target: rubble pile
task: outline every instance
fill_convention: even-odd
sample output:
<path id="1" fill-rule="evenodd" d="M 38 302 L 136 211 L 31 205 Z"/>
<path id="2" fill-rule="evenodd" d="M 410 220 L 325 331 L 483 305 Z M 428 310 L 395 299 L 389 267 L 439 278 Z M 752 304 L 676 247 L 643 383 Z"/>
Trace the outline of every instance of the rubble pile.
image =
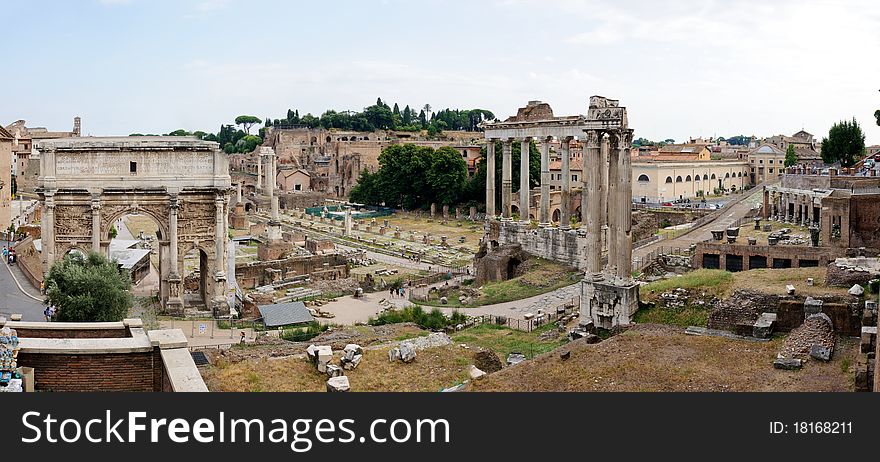
<path id="1" fill-rule="evenodd" d="M 494 351 L 488 350 L 483 350 L 475 353 L 474 358 L 475 364 L 477 368 L 488 373 L 497 372 L 503 368 L 503 363 Z"/>
<path id="2" fill-rule="evenodd" d="M 678 288 L 661 293 L 657 300 L 657 305 L 669 308 L 684 308 L 688 306 L 695 306 L 699 307 L 708 306 L 714 306 L 718 301 L 714 295 L 708 295 L 705 291 L 701 292 L 692 291 L 682 288 Z"/>
<path id="3" fill-rule="evenodd" d="M 805 359 L 809 356 L 827 356 L 829 360 L 834 347 L 835 339 L 831 319 L 822 312 L 808 317 L 801 326 L 791 332 L 785 340 L 778 357 L 790 359 Z M 816 355 L 810 355 L 813 349 Z"/>

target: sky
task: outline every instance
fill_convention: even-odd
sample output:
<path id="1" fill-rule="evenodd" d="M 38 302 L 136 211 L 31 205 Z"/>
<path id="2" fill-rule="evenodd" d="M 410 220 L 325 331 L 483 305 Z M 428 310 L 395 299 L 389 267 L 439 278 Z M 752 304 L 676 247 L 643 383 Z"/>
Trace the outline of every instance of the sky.
<path id="1" fill-rule="evenodd" d="M 636 138 L 685 140 L 689 137 L 792 134 L 804 128 L 821 139 L 835 121 L 856 117 L 865 132 L 867 144 L 880 144 L 880 130 L 872 114 L 880 107 L 880 0 L 777 1 L 418 0 L 249 1 L 221 0 L 113 0 L 3 1 L 0 36 L 7 52 L 0 81 L 6 90 L 0 102 L 0 123 L 7 125 L 18 119 L 54 130 L 70 130 L 74 116 L 82 116 L 83 135 L 126 135 L 130 133 L 166 133 L 179 128 L 214 132 L 240 114 L 283 119 L 289 107 L 318 115 L 326 109 L 359 110 L 381 99 L 413 107 L 490 109 L 502 120 L 532 99 L 550 103 L 556 115 L 585 114 L 589 95 L 612 97 L 626 107 Z"/>

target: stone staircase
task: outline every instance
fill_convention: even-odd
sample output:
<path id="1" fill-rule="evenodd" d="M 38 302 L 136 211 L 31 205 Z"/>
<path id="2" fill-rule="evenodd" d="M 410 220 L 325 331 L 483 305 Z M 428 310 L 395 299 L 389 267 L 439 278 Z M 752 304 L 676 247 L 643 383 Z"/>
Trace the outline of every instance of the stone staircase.
<path id="1" fill-rule="evenodd" d="M 296 288 L 288 289 L 285 296 L 278 299 L 275 303 L 283 303 L 302 300 L 306 298 L 317 296 L 323 293 L 319 290 L 306 288 L 304 287 L 298 287 Z"/>

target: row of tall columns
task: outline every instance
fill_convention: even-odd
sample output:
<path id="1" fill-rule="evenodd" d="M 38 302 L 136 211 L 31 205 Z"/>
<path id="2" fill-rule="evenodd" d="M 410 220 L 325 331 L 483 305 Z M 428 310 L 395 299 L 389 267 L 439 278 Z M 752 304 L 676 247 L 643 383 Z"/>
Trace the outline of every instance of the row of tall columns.
<path id="1" fill-rule="evenodd" d="M 605 273 L 623 280 L 629 280 L 631 276 L 632 231 L 631 202 L 632 189 L 630 147 L 631 131 L 605 133 L 597 130 L 588 130 L 582 147 L 585 155 L 586 182 L 583 189 L 582 208 L 584 212 L 583 221 L 586 233 L 587 277 L 597 282 L 605 279 L 602 266 L 602 235 L 607 234 L 608 261 Z"/>
<path id="2" fill-rule="evenodd" d="M 520 168 L 519 203 L 520 221 L 527 224 L 530 220 L 531 211 L 530 196 L 530 136 L 520 140 Z M 512 199 L 512 139 L 504 139 L 502 145 L 502 221 L 508 221 L 512 219 L 511 207 Z M 549 138 L 541 142 L 541 201 L 539 207 L 539 222 L 544 226 L 549 226 L 550 222 L 549 206 L 550 186 L 549 157 Z M 487 166 L 486 200 L 487 220 L 496 217 L 495 196 L 495 139 L 489 139 L 487 146 Z"/>

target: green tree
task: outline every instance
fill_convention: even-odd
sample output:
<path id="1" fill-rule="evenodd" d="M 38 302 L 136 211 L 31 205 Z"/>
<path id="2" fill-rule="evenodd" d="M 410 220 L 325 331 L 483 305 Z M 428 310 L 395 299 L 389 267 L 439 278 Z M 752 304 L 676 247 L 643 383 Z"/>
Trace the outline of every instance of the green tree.
<path id="1" fill-rule="evenodd" d="M 824 162 L 830 164 L 839 162 L 842 167 L 851 167 L 857 162 L 859 157 L 863 155 L 865 150 L 864 135 L 857 121 L 853 117 L 852 121 L 842 121 L 833 125 L 830 130 L 827 138 L 823 138 L 822 143 L 821 156 Z"/>
<path id="2" fill-rule="evenodd" d="M 467 164 L 457 150 L 446 145 L 434 151 L 431 156 L 431 164 L 427 174 L 427 180 L 432 192 L 432 199 L 442 205 L 452 205 L 456 203 L 467 186 Z"/>
<path id="3" fill-rule="evenodd" d="M 255 125 L 264 122 L 258 117 L 250 115 L 241 115 L 235 118 L 235 124 L 242 126 L 245 133 L 249 135 L 249 129 Z"/>
<path id="4" fill-rule="evenodd" d="M 97 322 L 120 321 L 127 316 L 133 300 L 129 290 L 132 284 L 128 275 L 120 272 L 116 263 L 93 251 L 86 256 L 74 251 L 52 266 L 46 280 L 49 302 L 58 307 L 58 319 L 62 321 L 75 322 Z"/>
<path id="5" fill-rule="evenodd" d="M 789 145 L 786 152 L 784 163 L 784 167 L 790 167 L 796 165 L 798 162 L 798 157 L 796 153 L 793 145 Z"/>

